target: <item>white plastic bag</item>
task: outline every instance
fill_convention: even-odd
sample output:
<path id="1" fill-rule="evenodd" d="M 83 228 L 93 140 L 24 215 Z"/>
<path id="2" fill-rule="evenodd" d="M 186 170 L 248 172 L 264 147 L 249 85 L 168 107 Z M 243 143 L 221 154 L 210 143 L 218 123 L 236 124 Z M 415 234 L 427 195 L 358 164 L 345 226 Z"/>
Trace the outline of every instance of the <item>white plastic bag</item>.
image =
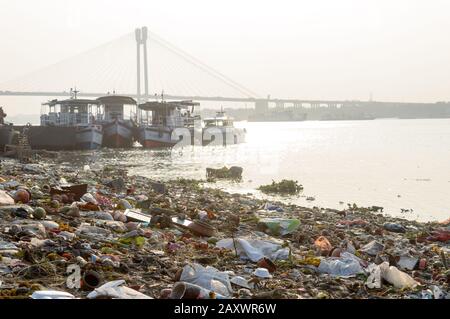
<path id="1" fill-rule="evenodd" d="M 32 299 L 76 299 L 74 298 L 76 297 L 71 294 L 66 292 L 49 290 L 47 291 L 35 291 L 31 296 Z"/>
<path id="2" fill-rule="evenodd" d="M 287 259 L 289 255 L 289 248 L 282 248 L 280 244 L 272 243 L 272 242 L 254 239 L 235 238 L 233 244 L 233 239 L 229 238 L 228 239 L 224 239 L 217 242 L 216 246 L 220 248 L 224 248 L 232 250 L 236 249 L 237 253 L 241 258 L 245 259 L 249 259 L 254 262 L 258 262 L 261 258 L 266 257 L 272 260 L 283 259 Z"/>
<path id="3" fill-rule="evenodd" d="M 123 280 L 115 280 L 117 281 L 112 281 L 105 284 L 97 288 L 86 296 L 90 299 L 95 299 L 99 297 L 108 297 L 114 299 L 154 299 L 150 297 L 135 290 L 128 287 L 122 286 L 126 282 Z"/>
<path id="4" fill-rule="evenodd" d="M 372 241 L 360 249 L 360 251 L 367 254 L 372 256 L 376 256 L 376 255 L 384 250 L 384 245 L 374 240 Z"/>
<path id="5" fill-rule="evenodd" d="M 382 285 L 381 280 L 381 270 L 379 266 L 379 265 L 374 264 L 370 264 L 367 270 L 369 273 L 369 275 L 366 281 L 366 286 L 370 289 L 380 289 Z"/>
<path id="6" fill-rule="evenodd" d="M 91 203 L 95 205 L 99 204 L 97 202 L 97 201 L 92 194 L 88 193 L 84 194 L 81 198 L 81 200 L 82 202 Z"/>
<path id="7" fill-rule="evenodd" d="M 347 252 L 342 252 L 341 257 L 335 258 L 337 257 L 332 257 L 321 260 L 321 261 L 318 267 L 318 272 L 326 273 L 334 276 L 345 277 L 351 277 L 364 272 L 357 257 Z"/>
<path id="8" fill-rule="evenodd" d="M 219 271 L 215 268 L 210 266 L 204 267 L 198 264 L 189 264 L 184 267 L 180 277 L 180 281 L 194 284 L 224 296 L 229 296 L 233 291 L 230 282 L 228 273 Z"/>

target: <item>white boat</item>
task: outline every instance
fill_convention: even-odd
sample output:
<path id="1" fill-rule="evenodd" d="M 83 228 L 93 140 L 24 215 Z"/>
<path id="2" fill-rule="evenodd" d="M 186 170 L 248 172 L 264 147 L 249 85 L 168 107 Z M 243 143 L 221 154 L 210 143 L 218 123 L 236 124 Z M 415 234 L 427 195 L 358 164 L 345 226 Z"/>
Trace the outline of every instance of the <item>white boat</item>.
<path id="1" fill-rule="evenodd" d="M 103 130 L 103 145 L 107 147 L 116 148 L 122 148 L 131 147 L 133 144 L 133 131 L 135 127 L 136 117 L 136 112 L 135 108 L 137 103 L 132 97 L 111 95 L 99 98 L 97 100 L 103 107 L 104 114 L 102 114 L 102 118 L 99 120 L 102 124 Z M 127 106 L 129 109 L 129 114 L 126 114 L 125 109 Z"/>
<path id="2" fill-rule="evenodd" d="M 192 115 L 194 106 L 199 104 L 191 101 L 171 102 L 149 102 L 139 105 L 140 111 L 145 112 L 145 116 L 141 113 L 141 123 L 139 129 L 139 140 L 143 147 L 148 148 L 152 148 L 173 147 L 185 138 L 190 140 L 184 142 L 189 145 L 193 143 L 194 135 L 194 122 L 196 118 Z"/>
<path id="3" fill-rule="evenodd" d="M 89 125 L 80 125 L 76 127 L 75 135 L 76 141 L 76 148 L 83 150 L 93 150 L 101 148 L 103 139 L 102 125 L 87 124 Z"/>
<path id="4" fill-rule="evenodd" d="M 59 140 L 60 136 L 54 136 L 60 127 L 62 135 L 68 128 L 75 130 L 74 140 L 70 141 L 57 142 L 62 145 L 54 145 L 55 148 L 70 148 L 85 150 L 99 149 L 102 146 L 103 136 L 102 126 L 96 122 L 99 115 L 99 102 L 95 100 L 81 99 L 77 99 L 76 95 L 79 91 L 71 91 L 73 94 L 70 99 L 61 101 L 55 100 L 42 104 L 43 110 L 41 113 L 41 124 L 42 130 L 39 144 L 51 144 L 44 140 L 52 139 Z M 45 132 L 48 127 L 48 134 Z"/>
<path id="5" fill-rule="evenodd" d="M 125 148 L 133 146 L 133 125 L 126 121 L 117 119 L 113 121 L 105 124 L 103 124 L 103 145 L 107 147 L 114 148 Z"/>
<path id="6" fill-rule="evenodd" d="M 179 140 L 172 138 L 172 130 L 168 128 L 161 127 L 157 128 L 155 127 L 147 126 L 145 127 L 141 127 L 139 133 L 140 142 L 144 148 L 155 148 L 172 147 L 177 144 Z"/>
<path id="7" fill-rule="evenodd" d="M 235 127 L 233 118 L 227 116 L 223 109 L 221 111 L 217 112 L 215 117 L 211 118 L 204 119 L 203 138 L 203 145 L 230 145 L 237 144 L 245 142 L 246 133 L 245 129 Z"/>

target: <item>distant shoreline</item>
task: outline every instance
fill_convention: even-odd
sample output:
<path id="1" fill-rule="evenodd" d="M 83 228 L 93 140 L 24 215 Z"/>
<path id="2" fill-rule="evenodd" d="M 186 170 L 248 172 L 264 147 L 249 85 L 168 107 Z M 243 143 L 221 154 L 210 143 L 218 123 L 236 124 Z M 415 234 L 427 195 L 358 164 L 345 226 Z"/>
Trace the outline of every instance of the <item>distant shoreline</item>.
<path id="1" fill-rule="evenodd" d="M 308 122 L 334 122 L 353 121 L 357 122 L 364 121 L 369 121 L 392 120 L 441 120 L 450 119 L 450 117 L 434 117 L 412 118 L 385 117 L 387 118 L 358 119 L 339 119 L 321 120 L 317 119 L 297 120 L 271 120 L 257 121 L 245 119 L 241 119 L 237 118 L 235 120 L 240 122 L 257 123 L 285 123 Z M 26 125 L 29 123 L 34 126 L 40 126 L 39 119 L 40 115 L 36 115 L 38 120 L 31 120 L 26 122 L 22 122 L 11 120 L 9 118 L 22 118 L 22 114 L 17 116 L 9 117 L 7 121 L 6 120 L 7 124 L 12 124 L 15 126 L 21 126 Z"/>

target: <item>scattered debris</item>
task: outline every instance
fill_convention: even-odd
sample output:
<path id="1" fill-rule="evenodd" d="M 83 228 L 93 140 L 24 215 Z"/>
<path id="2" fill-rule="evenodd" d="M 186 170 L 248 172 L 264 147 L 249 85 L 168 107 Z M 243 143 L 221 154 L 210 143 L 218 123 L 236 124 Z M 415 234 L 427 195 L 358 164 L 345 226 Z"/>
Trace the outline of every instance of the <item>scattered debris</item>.
<path id="1" fill-rule="evenodd" d="M 258 223 L 258 229 L 269 234 L 273 235 L 284 236 L 289 234 L 293 232 L 299 227 L 300 223 L 299 219 L 294 219 L 272 218 L 261 218 Z"/>
<path id="2" fill-rule="evenodd" d="M 214 179 L 227 179 L 236 180 L 238 181 L 242 179 L 243 168 L 241 167 L 233 166 L 229 168 L 225 167 L 219 169 L 207 168 L 206 169 L 206 176 L 208 181 L 214 181 Z"/>
<path id="3" fill-rule="evenodd" d="M 66 299 L 91 298 L 137 299 L 162 298 L 182 299 L 269 298 L 447 298 L 450 275 L 448 264 L 450 234 L 448 221 L 423 223 L 380 215 L 381 207 L 359 207 L 353 204 L 339 210 L 301 207 L 280 202 L 269 203 L 247 195 L 233 194 L 205 187 L 203 182 L 179 179 L 162 183 L 139 176 L 128 176 L 123 167 L 108 166 L 101 169 L 66 166 L 50 159 L 44 162 L 29 164 L 14 161 L 1 163 L 0 180 L 0 298 Z M 268 186 L 265 191 L 283 194 L 296 194 L 303 188 L 297 182 L 284 181 Z"/>
<path id="4" fill-rule="evenodd" d="M 124 280 L 118 280 L 116 281 L 108 282 L 87 295 L 87 298 L 92 299 L 154 299 L 133 289 L 126 286 L 124 286 L 125 282 Z"/>
<path id="5" fill-rule="evenodd" d="M 272 184 L 267 185 L 263 185 L 258 188 L 261 192 L 271 194 L 291 195 L 295 195 L 299 193 L 303 190 L 303 186 L 298 183 L 297 181 L 289 180 L 281 180 L 283 181 L 279 182 L 272 181 Z"/>
<path id="6" fill-rule="evenodd" d="M 35 291 L 31 296 L 32 299 L 76 299 L 74 298 L 76 297 L 69 293 L 60 291 L 46 290 L 48 291 Z"/>

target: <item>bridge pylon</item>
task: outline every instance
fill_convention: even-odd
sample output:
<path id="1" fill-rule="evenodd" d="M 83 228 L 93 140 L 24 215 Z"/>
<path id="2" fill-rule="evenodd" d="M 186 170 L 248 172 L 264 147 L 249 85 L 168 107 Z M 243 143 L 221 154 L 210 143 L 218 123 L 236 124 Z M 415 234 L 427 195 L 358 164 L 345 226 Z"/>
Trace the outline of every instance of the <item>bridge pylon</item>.
<path id="1" fill-rule="evenodd" d="M 148 60 L 147 49 L 148 31 L 147 27 L 143 27 L 135 29 L 135 33 L 137 48 L 137 99 L 138 103 L 142 103 L 141 86 L 141 46 L 143 49 L 143 59 L 144 67 L 143 65 L 144 81 L 144 100 L 146 101 L 149 95 L 148 76 Z"/>

